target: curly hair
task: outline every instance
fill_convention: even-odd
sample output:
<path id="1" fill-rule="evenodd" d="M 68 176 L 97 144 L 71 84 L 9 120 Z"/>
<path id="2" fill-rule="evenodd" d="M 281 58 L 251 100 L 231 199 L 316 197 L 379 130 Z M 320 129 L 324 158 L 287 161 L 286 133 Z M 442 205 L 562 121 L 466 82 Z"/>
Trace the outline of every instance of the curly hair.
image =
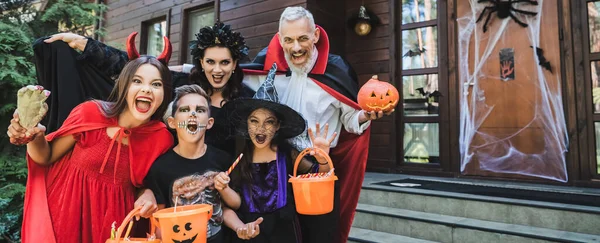
<path id="1" fill-rule="evenodd" d="M 203 89 L 207 91 L 208 95 L 212 95 L 214 91 L 205 74 L 199 70 L 202 70 L 200 62 L 204 56 L 206 49 L 212 47 L 222 47 L 228 49 L 234 61 L 237 61 L 235 69 L 229 80 L 223 89 L 223 103 L 232 100 L 238 97 L 241 90 L 241 84 L 243 77 L 243 72 L 239 65 L 239 61 L 247 58 L 249 49 L 246 45 L 244 38 L 239 32 L 235 32 L 231 30 L 230 25 L 226 25 L 221 22 L 217 22 L 212 26 L 207 26 L 202 28 L 196 35 L 196 40 L 191 41 L 189 48 L 193 59 L 194 68 L 190 74 L 190 81 L 200 85 Z"/>

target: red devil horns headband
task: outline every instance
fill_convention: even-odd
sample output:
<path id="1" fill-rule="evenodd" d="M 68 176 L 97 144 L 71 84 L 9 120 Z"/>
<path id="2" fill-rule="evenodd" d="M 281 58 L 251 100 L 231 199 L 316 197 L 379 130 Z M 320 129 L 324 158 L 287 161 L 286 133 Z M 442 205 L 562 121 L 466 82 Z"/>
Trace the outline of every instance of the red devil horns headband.
<path id="1" fill-rule="evenodd" d="M 135 46 L 135 38 L 138 33 L 139 32 L 133 32 L 128 36 L 127 43 L 127 52 L 129 60 L 133 60 L 140 57 L 140 55 Z M 169 40 L 165 35 L 163 38 L 164 44 L 164 48 L 162 52 L 157 58 L 160 62 L 166 65 L 168 65 L 168 63 L 172 53 L 172 46 Z"/>

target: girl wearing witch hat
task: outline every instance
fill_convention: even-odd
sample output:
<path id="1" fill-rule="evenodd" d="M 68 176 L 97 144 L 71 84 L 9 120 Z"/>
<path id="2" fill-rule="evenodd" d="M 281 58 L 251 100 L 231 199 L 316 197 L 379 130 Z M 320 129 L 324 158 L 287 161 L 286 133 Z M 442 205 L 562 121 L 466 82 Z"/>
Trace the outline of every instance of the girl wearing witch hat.
<path id="1" fill-rule="evenodd" d="M 238 238 L 235 242 L 247 239 L 251 236 L 257 236 L 250 242 L 300 242 L 301 234 L 293 197 L 292 189 L 287 180 L 293 169 L 294 162 L 299 152 L 293 149 L 286 140 L 304 132 L 307 123 L 300 114 L 289 107 L 278 102 L 278 96 L 273 83 L 276 67 L 274 63 L 267 79 L 257 91 L 253 99 L 238 99 L 228 103 L 225 108 L 236 129 L 245 139 L 244 155 L 239 164 L 231 173 L 231 187 L 239 193 L 241 198 L 241 205 L 238 210 L 238 215 L 241 220 L 229 220 L 225 222 L 231 229 L 235 230 Z M 315 155 L 316 163 L 303 159 L 299 166 L 298 171 L 304 173 L 330 171 L 325 158 Z M 323 133 L 317 123 L 315 134 L 309 129 L 314 148 L 318 148 L 328 152 L 331 141 L 335 138 L 336 134 L 327 140 L 326 136 L 328 127 L 326 123 Z M 252 222 L 262 217 L 264 219 L 260 226 L 260 234 L 247 230 L 242 222 Z M 215 188 L 227 186 L 229 179 L 225 173 L 220 173 L 215 180 Z"/>
<path id="2" fill-rule="evenodd" d="M 141 187 L 143 180 L 155 159 L 171 147 L 173 140 L 165 125 L 160 121 L 171 99 L 172 89 L 171 76 L 166 65 L 171 55 L 170 41 L 165 37 L 165 49 L 159 57 L 140 56 L 132 45 L 127 47 L 130 60 L 121 73 L 107 101 L 97 100 L 85 102 L 75 107 L 59 129 L 45 136 L 45 127 L 39 124 L 35 127 L 28 130 L 20 126 L 18 114 L 13 118 L 8 129 L 11 143 L 27 144 L 27 154 L 28 172 L 23 219 L 22 242 L 42 242 L 46 243 L 63 242 L 101 243 L 110 237 L 111 225 L 115 221 L 120 222 L 134 206 L 136 188 Z M 146 211 L 153 211 L 157 205 L 150 200 L 137 199 L 136 205 L 143 206 Z M 132 33 L 128 39 L 133 40 L 136 33 Z"/>

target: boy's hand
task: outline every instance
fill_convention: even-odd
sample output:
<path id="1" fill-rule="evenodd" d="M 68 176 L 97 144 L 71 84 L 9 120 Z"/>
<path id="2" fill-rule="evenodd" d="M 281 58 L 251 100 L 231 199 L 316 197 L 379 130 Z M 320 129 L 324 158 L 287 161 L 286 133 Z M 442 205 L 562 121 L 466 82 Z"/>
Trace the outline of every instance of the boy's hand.
<path id="1" fill-rule="evenodd" d="M 140 216 L 145 218 L 149 218 L 153 213 L 157 211 L 158 207 L 155 196 L 154 196 L 153 192 L 149 189 L 145 189 L 142 194 L 138 197 L 134 204 L 134 207 L 141 207 L 141 209 L 139 215 Z M 138 219 L 139 221 L 139 217 L 137 217 Z"/>
<path id="2" fill-rule="evenodd" d="M 259 235 L 260 233 L 260 222 L 261 224 L 263 220 L 262 216 L 255 221 L 245 224 L 245 226 L 244 227 L 240 227 L 236 229 L 236 233 L 239 239 L 248 240 L 253 238 Z"/>
<path id="3" fill-rule="evenodd" d="M 214 179 L 214 184 L 215 188 L 219 191 L 221 191 L 227 188 L 230 181 L 230 177 L 224 172 L 221 172 L 215 176 Z"/>

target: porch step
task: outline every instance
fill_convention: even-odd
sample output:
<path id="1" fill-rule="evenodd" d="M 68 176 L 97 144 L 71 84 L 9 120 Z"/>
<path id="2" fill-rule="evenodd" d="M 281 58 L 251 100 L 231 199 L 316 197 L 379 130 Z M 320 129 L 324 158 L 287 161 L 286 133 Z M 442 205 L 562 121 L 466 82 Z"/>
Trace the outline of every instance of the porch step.
<path id="1" fill-rule="evenodd" d="M 549 241 L 562 242 L 600 242 L 600 236 L 528 226 L 502 223 L 476 219 L 444 215 L 387 207 L 371 205 L 359 203 L 357 208 L 353 227 L 426 240 L 441 242 L 462 242 L 466 243 L 473 242 L 545 242 Z"/>
<path id="2" fill-rule="evenodd" d="M 420 189 L 416 188 L 407 188 L 369 184 L 365 184 L 361 191 L 359 203 L 377 206 L 408 210 L 409 211 L 421 212 L 494 222 L 543 228 L 587 234 L 600 235 L 600 208 L 595 207 L 546 202 L 477 195 Z"/>
<path id="3" fill-rule="evenodd" d="M 433 241 L 429 241 L 425 240 L 412 238 L 398 235 L 381 232 L 365 229 L 353 227 L 352 226 L 349 237 L 348 242 L 359 243 L 433 243 Z"/>

